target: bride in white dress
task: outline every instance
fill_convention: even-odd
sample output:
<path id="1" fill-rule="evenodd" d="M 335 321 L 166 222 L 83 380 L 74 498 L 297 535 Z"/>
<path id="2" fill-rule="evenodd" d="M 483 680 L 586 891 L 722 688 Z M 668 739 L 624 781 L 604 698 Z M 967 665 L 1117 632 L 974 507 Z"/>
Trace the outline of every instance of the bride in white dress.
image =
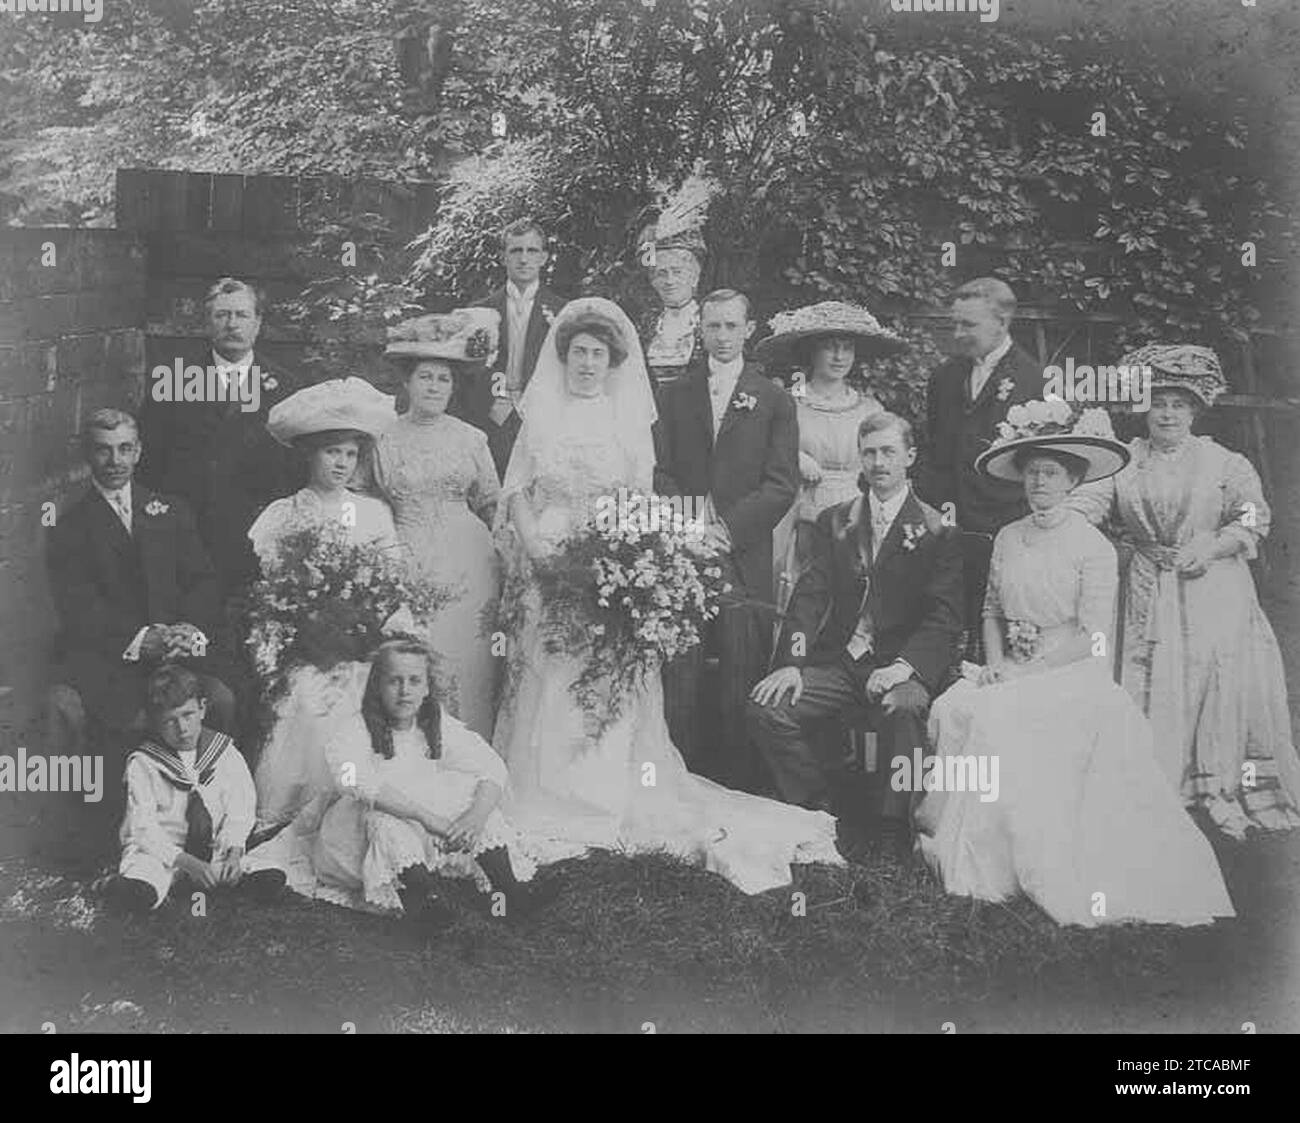
<path id="1" fill-rule="evenodd" d="M 518 407 L 524 422 L 508 467 L 498 515 L 498 537 L 509 568 L 525 584 L 523 624 L 512 640 L 503 700 L 493 743 L 508 763 L 509 781 L 503 812 L 514 825 L 531 836 L 546 860 L 559 860 L 593 847 L 631 853 L 661 851 L 722 874 L 745 892 L 754 893 L 790 884 L 792 863 L 843 863 L 834 845 L 835 822 L 832 816 L 733 791 L 689 773 L 667 734 L 660 677 L 652 673 L 622 707 L 621 715 L 600 733 L 575 702 L 570 688 L 582 668 L 578 658 L 547 652 L 539 627 L 540 600 L 531 575 L 532 560 L 547 556 L 590 517 L 600 496 L 616 496 L 619 487 L 651 492 L 654 457 L 651 427 L 657 415 L 640 346 L 628 317 L 609 300 L 586 298 L 569 303 L 551 327 L 533 376 Z"/>

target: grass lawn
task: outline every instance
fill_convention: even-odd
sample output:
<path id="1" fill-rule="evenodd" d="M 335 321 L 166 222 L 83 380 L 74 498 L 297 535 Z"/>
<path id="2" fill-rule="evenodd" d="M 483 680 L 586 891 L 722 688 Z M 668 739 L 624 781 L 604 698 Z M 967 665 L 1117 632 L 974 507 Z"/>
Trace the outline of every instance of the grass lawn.
<path id="1" fill-rule="evenodd" d="M 801 868 L 791 889 L 746 898 L 719 877 L 662 859 L 597 856 L 548 868 L 541 876 L 562 882 L 562 898 L 523 927 L 471 913 L 442 936 L 422 940 L 396 919 L 369 916 L 291 897 L 276 907 L 209 895 L 207 916 L 191 917 L 188 899 L 170 902 L 147 920 L 106 914 L 88 888 L 104 862 L 105 817 L 57 796 L 0 796 L 0 1031 L 35 1032 L 49 1021 L 60 1031 L 340 1032 L 439 1031 L 514 1031 L 685 1032 L 938 1032 L 951 1021 L 956 1031 L 1240 1031 L 1245 1021 L 1266 1032 L 1300 1029 L 1300 839 L 1270 839 L 1218 848 L 1240 918 L 1205 929 L 1060 930 L 1027 900 L 993 906 L 945 896 L 932 876 L 871 852 L 847 868 Z M 795 916 L 795 892 L 806 894 L 806 915 Z"/>

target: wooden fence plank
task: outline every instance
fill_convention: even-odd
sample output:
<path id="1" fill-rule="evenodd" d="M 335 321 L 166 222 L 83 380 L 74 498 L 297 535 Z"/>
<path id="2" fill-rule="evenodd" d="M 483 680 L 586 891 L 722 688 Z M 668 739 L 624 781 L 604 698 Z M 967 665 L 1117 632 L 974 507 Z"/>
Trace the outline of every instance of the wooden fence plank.
<path id="1" fill-rule="evenodd" d="M 297 177 L 267 176 L 255 176 L 246 178 L 244 189 L 244 208 L 242 230 L 247 235 L 292 234 L 298 231 Z"/>
<path id="2" fill-rule="evenodd" d="M 245 177 L 238 175 L 212 175 L 212 191 L 208 227 L 213 232 L 237 233 L 243 230 L 243 205 Z"/>

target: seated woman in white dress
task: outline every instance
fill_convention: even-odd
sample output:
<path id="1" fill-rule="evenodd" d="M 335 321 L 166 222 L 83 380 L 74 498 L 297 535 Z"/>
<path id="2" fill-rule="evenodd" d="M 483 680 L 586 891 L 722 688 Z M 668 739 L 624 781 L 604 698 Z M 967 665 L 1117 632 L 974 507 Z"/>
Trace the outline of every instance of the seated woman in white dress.
<path id="1" fill-rule="evenodd" d="M 349 378 L 318 383 L 286 398 L 271 409 L 266 428 L 277 441 L 300 451 L 307 461 L 310 481 L 300 491 L 272 502 L 258 517 L 248 533 L 264 573 L 276 565 L 280 544 L 288 534 L 316 525 L 332 525 L 340 535 L 354 542 L 374 542 L 400 550 L 392 516 L 385 502 L 348 489 L 362 458 L 369 455 L 375 439 L 396 420 L 393 399 L 359 378 Z M 359 698 L 367 667 L 350 661 L 328 669 L 305 663 L 291 672 L 288 692 L 275 705 L 274 723 L 256 768 L 259 831 L 288 821 L 323 783 L 319 744 L 332 707 L 345 692 Z"/>
<path id="2" fill-rule="evenodd" d="M 250 868 L 282 868 L 288 873 L 290 887 L 299 893 L 351 906 L 386 911 L 398 909 L 425 926 L 442 927 L 452 915 L 439 898 L 433 874 L 473 878 L 502 896 L 503 909 L 493 908 L 494 914 L 517 919 L 535 910 L 546 898 L 518 881 L 514 866 L 528 879 L 535 868 L 518 833 L 503 818 L 498 807 L 506 781 L 506 766 L 485 741 L 447 713 L 433 693 L 433 658 L 427 646 L 413 638 L 396 638 L 383 643 L 372 658 L 361 706 L 336 708 L 322 749 L 332 783 L 281 834 L 256 851 Z"/>
<path id="3" fill-rule="evenodd" d="M 1110 425 L 1100 410 L 1085 414 L 1087 434 L 1060 426 L 1057 435 L 1014 437 L 996 444 L 977 459 L 978 469 L 998 479 L 1023 480 L 1032 514 L 1005 527 L 995 541 L 984 611 L 984 639 L 989 658 L 976 683 L 963 679 L 932 706 L 929 733 L 937 756 L 929 782 L 968 789 L 928 791 L 916 811 L 920 850 L 951 893 L 997 902 L 1024 891 L 1060 924 L 1097 925 L 1118 920 L 1193 925 L 1235 915 L 1213 853 L 1157 765 L 1150 725 L 1111 673 L 1111 631 L 1117 580 L 1115 551 L 1100 533 L 1062 502 L 1080 481 L 1101 479 L 1123 468 L 1129 453 L 1107 433 Z M 965 781 L 975 774 L 995 780 L 981 792 Z"/>
<path id="4" fill-rule="evenodd" d="M 654 462 L 651 427 L 657 416 L 639 341 L 626 314 L 607 299 L 585 298 L 570 302 L 555 320 L 518 409 L 524 420 L 506 472 L 500 519 L 506 563 L 525 586 L 523 622 L 511 640 L 503 701 L 493 743 L 509 765 L 509 787 L 503 809 L 507 819 L 539 845 L 548 861 L 573 856 L 592 846 L 626 852 L 664 852 L 720 873 L 746 892 L 755 893 L 791 883 L 791 863 L 843 863 L 835 847 L 835 820 L 829 815 L 730 790 L 690 773 L 668 734 L 660 675 L 650 673 L 624 702 L 619 717 L 598 732 L 571 690 L 583 668 L 582 657 L 554 651 L 543 628 L 541 596 L 534 564 L 556 554 L 567 538 L 594 517 L 600 498 L 616 495 L 620 485 L 644 494 L 651 492 Z"/>

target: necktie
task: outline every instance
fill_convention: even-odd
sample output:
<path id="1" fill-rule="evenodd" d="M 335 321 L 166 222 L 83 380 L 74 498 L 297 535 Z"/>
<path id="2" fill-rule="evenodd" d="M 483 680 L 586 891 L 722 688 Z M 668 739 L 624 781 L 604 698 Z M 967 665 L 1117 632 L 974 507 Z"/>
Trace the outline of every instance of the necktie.
<path id="1" fill-rule="evenodd" d="M 111 504 L 129 536 L 131 533 L 131 514 L 124 496 L 120 491 L 113 494 Z"/>
<path id="2" fill-rule="evenodd" d="M 189 790 L 186 809 L 187 834 L 184 847 L 185 851 L 201 861 L 210 861 L 212 857 L 213 825 L 211 817 L 196 786 Z"/>
<path id="3" fill-rule="evenodd" d="M 891 526 L 891 522 L 884 511 L 880 510 L 873 517 L 872 552 L 873 563 L 877 557 Z"/>

